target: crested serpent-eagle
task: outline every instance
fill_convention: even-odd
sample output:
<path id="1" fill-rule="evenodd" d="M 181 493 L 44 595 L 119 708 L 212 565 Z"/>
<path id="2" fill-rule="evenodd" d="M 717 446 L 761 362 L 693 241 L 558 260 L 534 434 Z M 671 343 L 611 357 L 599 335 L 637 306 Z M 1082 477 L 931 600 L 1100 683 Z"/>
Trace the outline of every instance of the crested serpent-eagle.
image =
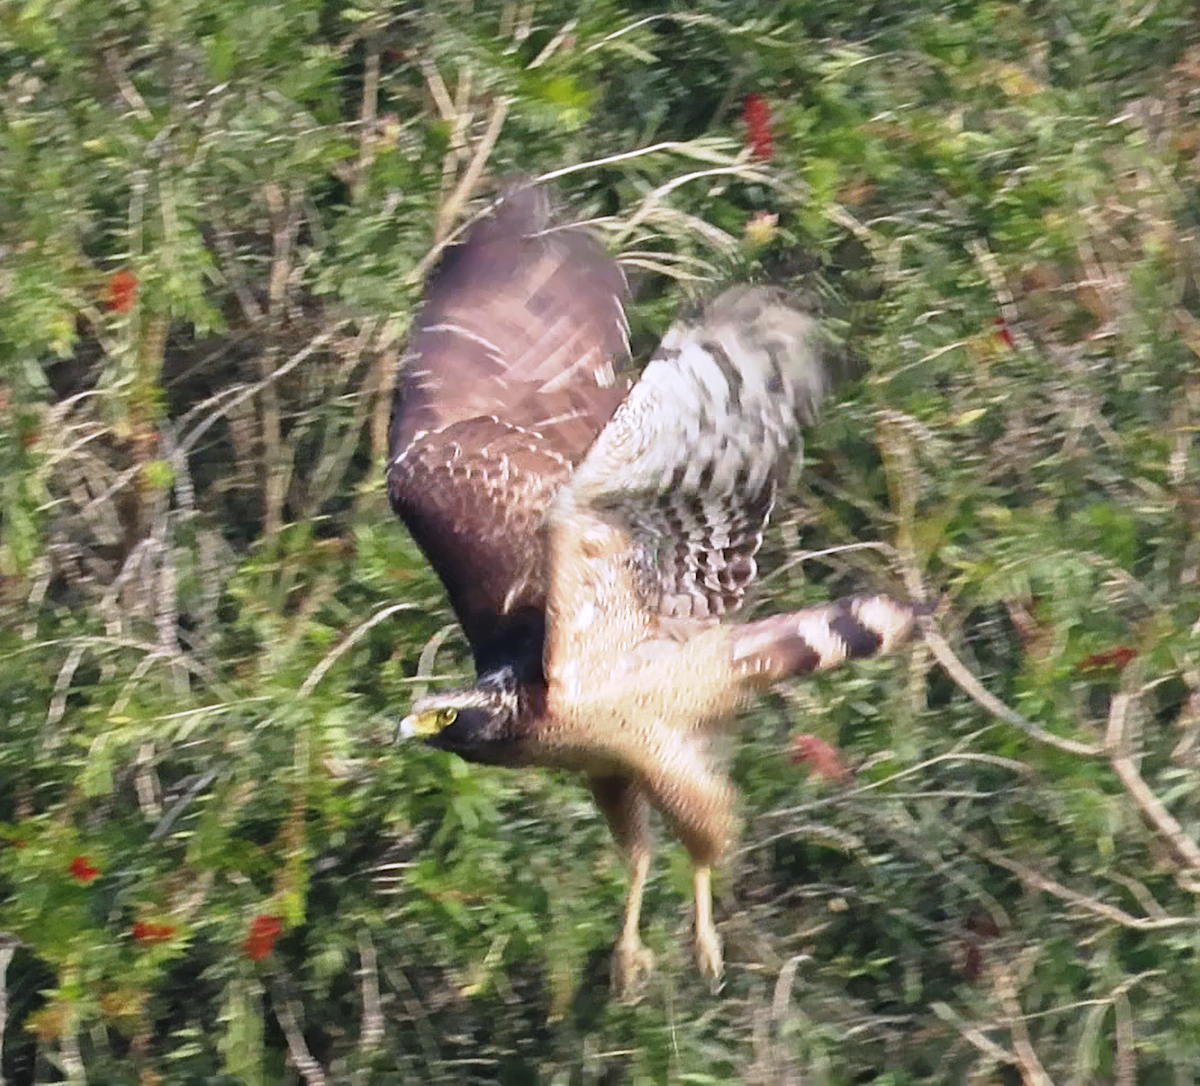
<path id="1" fill-rule="evenodd" d="M 885 596 L 850 597 L 811 609 L 738 624 L 728 621 L 756 573 L 755 557 L 776 495 L 800 449 L 799 426 L 812 420 L 826 386 L 814 320 L 778 288 L 737 286 L 719 295 L 697 318 L 673 326 L 636 382 L 622 370 L 628 351 L 624 276 L 595 239 L 580 226 L 554 226 L 547 192 L 530 187 L 511 194 L 444 254 L 429 278 L 399 377 L 391 424 L 387 478 L 390 501 L 440 577 L 472 649 L 478 678 L 472 687 L 419 700 L 400 731 L 476 763 L 561 767 L 581 771 L 633 870 L 624 923 L 612 960 L 617 991 L 632 994 L 651 960 L 638 935 L 641 901 L 650 861 L 649 813 L 655 807 L 689 851 L 694 867 L 696 961 L 714 983 L 722 971 L 721 944 L 712 920 L 710 870 L 731 838 L 733 793 L 716 752 L 733 716 L 754 692 L 776 681 L 888 650 L 914 636 L 920 607 Z"/>

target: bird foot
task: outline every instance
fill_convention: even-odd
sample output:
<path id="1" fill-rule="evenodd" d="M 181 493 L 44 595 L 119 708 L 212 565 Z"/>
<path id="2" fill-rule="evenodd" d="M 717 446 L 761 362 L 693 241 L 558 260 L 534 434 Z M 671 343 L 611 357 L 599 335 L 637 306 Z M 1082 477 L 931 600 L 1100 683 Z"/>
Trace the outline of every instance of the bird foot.
<path id="1" fill-rule="evenodd" d="M 696 963 L 700 972 L 708 981 L 714 992 L 719 989 L 723 972 L 722 940 L 711 924 L 700 926 L 696 929 L 694 946 Z"/>
<path id="2" fill-rule="evenodd" d="M 614 947 L 611 968 L 611 979 L 613 991 L 621 1002 L 629 1003 L 636 1002 L 640 997 L 646 981 L 653 970 L 654 954 L 635 936 L 632 940 L 623 936 Z"/>

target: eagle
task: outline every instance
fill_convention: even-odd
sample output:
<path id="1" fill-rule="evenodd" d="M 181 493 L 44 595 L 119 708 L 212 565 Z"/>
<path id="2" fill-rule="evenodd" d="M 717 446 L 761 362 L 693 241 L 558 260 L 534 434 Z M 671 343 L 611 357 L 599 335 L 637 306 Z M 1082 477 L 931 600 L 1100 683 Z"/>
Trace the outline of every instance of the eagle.
<path id="1" fill-rule="evenodd" d="M 922 607 L 883 595 L 849 597 L 809 609 L 738 623 L 730 620 L 756 575 L 756 557 L 772 507 L 801 451 L 800 426 L 813 420 L 827 387 L 816 320 L 779 287 L 732 286 L 695 317 L 674 323 L 636 381 L 630 370 L 625 277 L 595 237 L 580 225 L 557 225 L 548 191 L 531 185 L 512 192 L 443 254 L 429 278 L 402 362 L 391 415 L 387 484 L 390 502 L 440 578 L 472 651 L 478 678 L 471 687 L 417 699 L 399 732 L 478 764 L 554 767 L 581 772 L 632 871 L 623 924 L 612 956 L 612 984 L 623 998 L 636 994 L 653 962 L 639 935 L 642 896 L 651 863 L 650 812 L 655 808 L 690 853 L 694 877 L 696 963 L 715 986 L 722 975 L 722 947 L 712 916 L 710 872 L 732 838 L 734 793 L 719 756 L 738 709 L 769 684 L 892 649 L 915 636 Z"/>

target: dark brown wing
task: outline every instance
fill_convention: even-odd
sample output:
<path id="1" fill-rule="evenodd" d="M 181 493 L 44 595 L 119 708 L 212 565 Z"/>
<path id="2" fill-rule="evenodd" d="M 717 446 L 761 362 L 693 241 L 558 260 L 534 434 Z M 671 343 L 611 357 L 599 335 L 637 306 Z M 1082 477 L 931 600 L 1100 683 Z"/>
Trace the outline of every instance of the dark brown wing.
<path id="1" fill-rule="evenodd" d="M 594 238 L 579 228 L 551 228 L 547 194 L 530 188 L 507 197 L 493 216 L 475 225 L 463 242 L 448 249 L 427 283 L 422 311 L 411 335 L 393 406 L 388 465 L 388 496 L 442 580 L 482 671 L 515 659 L 540 658 L 546 574 L 541 524 L 550 501 L 627 393 L 627 383 L 617 379 L 614 369 L 627 352 L 623 275 Z"/>

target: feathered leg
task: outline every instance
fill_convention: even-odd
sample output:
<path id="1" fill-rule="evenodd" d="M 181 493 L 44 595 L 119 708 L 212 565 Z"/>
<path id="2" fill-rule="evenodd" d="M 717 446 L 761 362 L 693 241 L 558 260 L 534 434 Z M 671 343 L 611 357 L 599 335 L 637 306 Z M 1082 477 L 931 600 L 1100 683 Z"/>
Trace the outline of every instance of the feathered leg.
<path id="1" fill-rule="evenodd" d="M 696 733 L 685 742 L 681 737 L 669 748 L 669 759 L 662 765 L 652 761 L 647 767 L 645 782 L 653 804 L 667 820 L 688 851 L 692 861 L 695 904 L 695 959 L 702 974 L 716 987 L 723 972 L 722 945 L 713 921 L 711 890 L 711 868 L 727 848 L 732 835 L 734 794 L 731 784 L 714 762 L 707 737 Z"/>
<path id="2" fill-rule="evenodd" d="M 621 776 L 592 776 L 587 779 L 594 798 L 607 821 L 615 841 L 627 857 L 631 870 L 631 879 L 626 901 L 623 927 L 613 951 L 612 966 L 612 985 L 619 998 L 629 1000 L 636 998 L 642 983 L 653 967 L 653 955 L 640 940 L 640 917 L 643 894 L 651 860 L 651 840 L 649 822 L 649 804 L 646 794 L 634 779 Z"/>

